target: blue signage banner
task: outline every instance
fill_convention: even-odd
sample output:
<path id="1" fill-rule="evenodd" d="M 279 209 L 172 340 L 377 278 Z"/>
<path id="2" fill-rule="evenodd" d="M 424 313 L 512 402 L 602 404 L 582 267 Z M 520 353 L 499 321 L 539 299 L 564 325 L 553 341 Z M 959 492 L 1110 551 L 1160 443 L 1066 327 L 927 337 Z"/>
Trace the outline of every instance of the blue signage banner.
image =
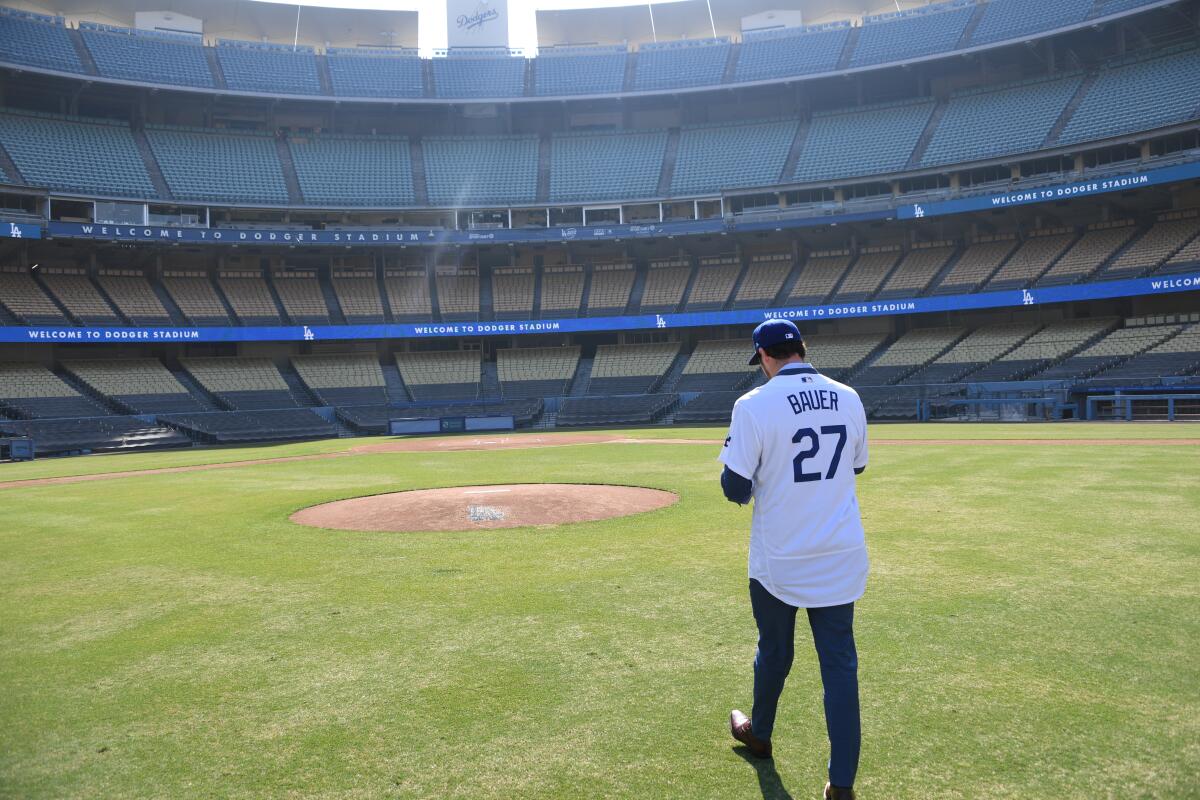
<path id="1" fill-rule="evenodd" d="M 392 339 L 568 333 L 756 324 L 766 318 L 783 317 L 800 322 L 1026 306 L 1200 290 L 1200 272 L 1179 275 L 1075 285 L 972 294 L 811 306 L 669 314 L 539 320 L 330 326 L 154 328 L 0 327 L 0 342 L 47 343 L 104 343 L 142 342 L 162 343 Z"/>
<path id="2" fill-rule="evenodd" d="M 37 224 L 33 224 L 9 222 L 0 222 L 0 237 L 7 238 L 42 239 L 42 230 L 41 226 Z"/>

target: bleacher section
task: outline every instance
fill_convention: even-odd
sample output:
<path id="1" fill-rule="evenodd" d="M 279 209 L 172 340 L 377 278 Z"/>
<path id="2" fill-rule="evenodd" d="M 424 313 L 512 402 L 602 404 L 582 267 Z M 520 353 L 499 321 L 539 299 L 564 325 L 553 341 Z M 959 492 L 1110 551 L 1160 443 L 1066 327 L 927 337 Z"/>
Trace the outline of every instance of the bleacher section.
<path id="1" fill-rule="evenodd" d="M 1008 289 L 1029 287 L 1051 264 L 1063 254 L 1076 238 L 1074 232 L 1066 228 L 1032 231 L 1029 237 L 1009 258 L 987 284 L 987 291 L 997 291 Z"/>
<path id="2" fill-rule="evenodd" d="M 100 359 L 94 360 L 64 362 L 63 367 L 97 392 L 115 401 L 131 414 L 158 414 L 162 413 L 204 411 L 205 407 L 158 361 L 153 359 Z"/>
<path id="3" fill-rule="evenodd" d="M 993 274 L 1019 244 L 1014 236 L 984 236 L 971 243 L 934 289 L 932 294 L 962 294 L 974 292 Z"/>
<path id="4" fill-rule="evenodd" d="M 1105 279 L 1131 278 L 1159 267 L 1200 233 L 1200 220 L 1195 209 L 1182 212 L 1171 212 L 1160 215 L 1154 225 L 1107 266 L 1102 271 L 1098 277 Z"/>
<path id="5" fill-rule="evenodd" d="M 432 310 L 428 277 L 424 270 L 412 269 L 387 269 L 385 273 L 385 286 L 389 304 L 393 317 L 397 322 L 414 321 L 430 321 L 432 317 Z"/>
<path id="6" fill-rule="evenodd" d="M 918 58 L 954 49 L 975 9 L 974 0 L 960 0 L 903 11 L 865 17 L 856 47 L 850 62 L 851 68 Z"/>
<path id="7" fill-rule="evenodd" d="M 1064 321 L 1050 324 L 1027 339 L 1013 350 L 975 371 L 963 376 L 963 380 L 978 382 L 1018 380 L 1060 359 L 1083 346 L 1096 337 L 1115 326 L 1116 320 L 1108 318 Z"/>
<path id="8" fill-rule="evenodd" d="M 730 45 L 726 38 L 671 41 L 654 44 L 646 43 L 639 47 L 632 89 L 636 92 L 718 84 L 722 81 L 728 59 Z"/>
<path id="9" fill-rule="evenodd" d="M 276 409 L 294 407 L 298 405 L 279 371 L 269 358 L 227 358 L 215 357 L 211 358 L 183 358 L 180 362 L 186 371 L 209 392 L 217 397 L 230 408 L 238 410 Z"/>
<path id="10" fill-rule="evenodd" d="M 402 378 L 413 400 L 420 401 L 441 401 L 455 399 L 475 399 L 479 396 L 482 373 L 480 352 L 476 351 L 397 352 L 395 359 Z"/>
<path id="11" fill-rule="evenodd" d="M 1200 371 L 1200 322 L 1184 328 L 1178 335 L 1170 338 L 1129 359 L 1104 369 L 1095 379 L 1109 383 L 1133 385 L 1155 381 L 1164 376 L 1194 374 Z"/>
<path id="12" fill-rule="evenodd" d="M 322 93 L 314 53 L 311 47 L 228 40 L 219 40 L 216 52 L 228 89 L 264 93 L 309 95 Z"/>
<path id="13" fill-rule="evenodd" d="M 572 397 L 564 399 L 557 416 L 556 425 L 563 427 L 570 427 L 604 425 L 642 425 L 652 423 L 670 410 L 678 401 L 678 394 L 596 398 L 590 397 Z"/>
<path id="14" fill-rule="evenodd" d="M 162 284 L 190 323 L 199 326 L 227 326 L 232 324 L 211 281 L 206 273 L 197 271 L 163 271 Z"/>
<path id="15" fill-rule="evenodd" d="M 1086 19 L 1095 0 L 1059 0 L 1049 3 L 1038 0 L 992 0 L 986 4 L 983 17 L 971 38 L 971 46 L 1026 36 L 1030 34 L 1078 23 Z"/>
<path id="16" fill-rule="evenodd" d="M 700 258 L 696 277 L 688 297 L 686 311 L 718 310 L 724 307 L 732 292 L 741 268 L 740 258 L 734 255 L 704 257 Z"/>
<path id="17" fill-rule="evenodd" d="M 121 321 L 111 307 L 100 294 L 83 270 L 51 267 L 41 270 L 42 280 L 46 288 L 67 310 L 71 315 L 87 326 L 109 327 L 122 325 Z"/>
<path id="18" fill-rule="evenodd" d="M 671 366 L 679 350 L 678 342 L 620 345 L 606 344 L 597 346 L 587 393 L 592 395 L 644 394 L 650 392 Z"/>
<path id="19" fill-rule="evenodd" d="M 347 324 L 381 324 L 385 322 L 385 315 L 374 272 L 369 270 L 343 269 L 334 268 L 331 282 Z"/>
<path id="20" fill-rule="evenodd" d="M 69 192 L 82 192 L 104 197 L 154 198 L 156 193 L 128 126 L 116 122 L 22 112 L 0 114 L 0 142 L 29 184 Z"/>
<path id="21" fill-rule="evenodd" d="M 658 260 L 650 262 L 646 277 L 641 304 L 641 312 L 668 312 L 675 311 L 682 299 L 691 271 L 691 266 L 687 260 L 680 258 Z"/>
<path id="22" fill-rule="evenodd" d="M 0 60 L 65 72 L 84 72 L 83 66 L 70 40 L 62 17 L 52 16 L 0 7 Z"/>
<path id="23" fill-rule="evenodd" d="M 145 133 L 171 192 L 180 200 L 257 203 L 284 205 L 288 202 L 288 193 L 274 142 L 270 135 L 248 132 L 224 133 L 207 129 L 147 126 Z"/>
<path id="24" fill-rule="evenodd" d="M 579 265 L 546 266 L 543 270 L 540 307 L 543 317 L 577 316 L 581 313 L 582 297 L 585 280 L 584 268 Z"/>
<path id="25" fill-rule="evenodd" d="M 307 204 L 340 207 L 372 206 L 377 207 L 412 206 L 415 201 L 408 139 L 401 137 L 367 136 L 322 136 L 309 138 L 291 138 L 289 144 L 302 194 Z"/>
<path id="26" fill-rule="evenodd" d="M 282 324 L 277 305 L 271 295 L 270 290 L 261 272 L 254 270 L 226 270 L 218 273 L 218 284 L 233 310 L 244 326 L 266 326 Z"/>
<path id="27" fill-rule="evenodd" d="M 740 82 L 775 79 L 799 75 L 828 72 L 835 70 L 851 29 L 847 22 L 811 28 L 789 28 L 745 33 L 738 57 L 734 80 Z"/>
<path id="28" fill-rule="evenodd" d="M 140 272 L 132 270 L 105 269 L 100 271 L 96 279 L 100 286 L 122 314 L 135 326 L 172 325 L 171 317 L 147 280 Z"/>
<path id="29" fill-rule="evenodd" d="M 892 104 L 862 109 L 814 114 L 792 177 L 797 182 L 822 181 L 830 178 L 882 174 L 900 171 L 905 167 L 936 105 L 931 101 Z"/>
<path id="30" fill-rule="evenodd" d="M 426 138 L 422 143 L 429 199 L 432 204 L 456 207 L 472 203 L 520 204 L 533 202 L 536 194 L 538 166 L 538 138 L 533 136 L 473 137 Z"/>
<path id="31" fill-rule="evenodd" d="M 1057 285 L 1077 282 L 1087 277 L 1133 237 L 1137 230 L 1131 221 L 1119 221 L 1091 225 L 1088 230 L 1038 281 L 1038 285 Z"/>
<path id="32" fill-rule="evenodd" d="M 1119 328 L 1080 351 L 1028 377 L 1033 380 L 1066 380 L 1086 378 L 1104 369 L 1148 350 L 1180 332 L 1184 326 L 1179 324 Z"/>
<path id="33" fill-rule="evenodd" d="M 791 255 L 787 253 L 752 254 L 746 273 L 734 299 L 733 308 L 763 307 L 770 304 L 779 292 L 792 267 Z"/>
<path id="34" fill-rule="evenodd" d="M 351 354 L 295 355 L 290 361 L 303 382 L 323 404 L 330 406 L 348 406 L 386 404 L 390 401 L 386 392 L 384 376 L 378 360 L 374 355 Z"/>
<path id="35" fill-rule="evenodd" d="M 737 125 L 729 124 L 686 126 L 681 129 L 677 159 L 671 185 L 672 193 L 678 195 L 716 193 L 729 188 L 748 186 L 770 185 L 778 182 L 797 131 L 798 122 L 794 119 Z"/>
<path id="36" fill-rule="evenodd" d="M 443 319 L 450 320 L 475 320 L 479 318 L 480 309 L 479 296 L 479 279 L 476 269 L 467 267 L 439 267 L 436 276 L 437 296 Z"/>
<path id="37" fill-rule="evenodd" d="M 0 267 L 0 302 L 8 313 L 27 325 L 67 325 L 71 324 L 61 311 L 34 280 L 27 271 L 15 266 Z"/>
<path id="38" fill-rule="evenodd" d="M 423 96 L 422 66 L 415 50 L 403 50 L 395 52 L 371 49 L 337 48 L 327 48 L 327 60 L 333 94 L 344 97 L 382 97 L 415 98 Z"/>
<path id="39" fill-rule="evenodd" d="M 916 244 L 901 260 L 899 265 L 887 280 L 877 295 L 877 299 L 913 297 L 923 294 L 936 275 L 942 270 L 956 250 L 952 242 L 930 242 Z"/>
<path id="40" fill-rule="evenodd" d="M 275 441 L 332 437 L 337 435 L 336 426 L 310 409 L 295 408 L 278 410 L 257 410 L 164 415 L 158 418 L 161 422 L 184 431 L 197 440 L 209 443 L 228 443 L 260 441 Z"/>
<path id="41" fill-rule="evenodd" d="M 667 131 L 569 134 L 552 136 L 552 158 L 550 176 L 550 200 L 554 202 L 575 202 L 633 199 L 656 196 L 667 140 Z"/>
<path id="42" fill-rule="evenodd" d="M 841 381 L 882 345 L 886 339 L 886 335 L 881 333 L 872 334 L 804 335 L 806 347 L 808 353 L 807 360 L 822 373 L 835 380 Z"/>
<path id="43" fill-rule="evenodd" d="M 497 319 L 530 319 L 533 310 L 535 277 L 532 267 L 495 268 L 492 275 L 493 293 L 493 309 Z"/>
<path id="44" fill-rule="evenodd" d="M 883 281 L 901 258 L 900 247 L 894 246 L 864 247 L 859 256 L 851 267 L 836 294 L 834 299 L 840 302 L 861 301 L 873 296 L 879 289 Z"/>
<path id="45" fill-rule="evenodd" d="M 273 272 L 272 280 L 287 315 L 293 323 L 304 325 L 326 325 L 330 323 L 329 310 L 323 295 L 316 272 L 311 270 L 287 270 Z"/>
<path id="46" fill-rule="evenodd" d="M 715 340 L 698 342 L 682 371 L 681 376 L 674 390 L 678 392 L 692 392 L 724 391 L 747 388 L 760 369 L 748 365 L 751 348 L 743 339 L 732 340 Z"/>
<path id="47" fill-rule="evenodd" d="M 202 45 L 201 37 L 184 34 L 173 34 L 86 23 L 80 23 L 80 33 L 101 75 L 121 80 L 211 88 L 215 85 Z"/>
<path id="48" fill-rule="evenodd" d="M 81 394 L 44 366 L 31 363 L 0 363 L 0 413 L 23 419 L 50 419 L 72 417 L 98 417 L 110 414 L 106 408 Z"/>
<path id="49" fill-rule="evenodd" d="M 822 303 L 833 290 L 837 282 L 845 272 L 851 261 L 851 255 L 847 250 L 839 251 L 822 251 L 812 253 L 804 265 L 787 298 L 788 305 L 813 305 Z"/>
<path id="50" fill-rule="evenodd" d="M 524 94 L 526 59 L 502 53 L 491 57 L 474 57 L 456 54 L 452 50 L 449 56 L 432 59 L 431 65 L 436 96 L 440 98 L 485 98 L 518 97 Z"/>
<path id="51" fill-rule="evenodd" d="M 541 50 L 533 63 L 535 71 L 535 94 L 542 96 L 555 96 L 602 93 L 613 94 L 620 92 L 623 84 L 628 54 L 624 45 L 615 46 L 550 48 Z"/>
<path id="52" fill-rule="evenodd" d="M 577 368 L 580 355 L 580 346 L 503 349 L 497 350 L 497 367 L 502 396 L 506 398 L 538 398 L 565 394 Z"/>
<path id="53" fill-rule="evenodd" d="M 598 264 L 593 267 L 589 296 L 587 313 L 591 316 L 617 315 L 624 312 L 629 302 L 635 274 L 632 264 Z"/>

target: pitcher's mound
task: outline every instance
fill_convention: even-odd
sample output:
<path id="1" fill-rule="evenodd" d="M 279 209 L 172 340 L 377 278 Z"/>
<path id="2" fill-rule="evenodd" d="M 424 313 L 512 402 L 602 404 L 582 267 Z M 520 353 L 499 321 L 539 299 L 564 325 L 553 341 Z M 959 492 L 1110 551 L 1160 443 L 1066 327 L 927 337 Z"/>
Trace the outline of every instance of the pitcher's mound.
<path id="1" fill-rule="evenodd" d="M 304 525 L 345 530 L 406 532 L 417 531 L 456 531 L 570 523 L 621 517 L 666 507 L 678 501 L 677 495 L 666 491 L 637 487 L 609 485 L 553 484 L 512 484 L 508 485 L 474 486 L 406 491 L 326 503 L 300 510 L 291 516 L 291 521 Z"/>

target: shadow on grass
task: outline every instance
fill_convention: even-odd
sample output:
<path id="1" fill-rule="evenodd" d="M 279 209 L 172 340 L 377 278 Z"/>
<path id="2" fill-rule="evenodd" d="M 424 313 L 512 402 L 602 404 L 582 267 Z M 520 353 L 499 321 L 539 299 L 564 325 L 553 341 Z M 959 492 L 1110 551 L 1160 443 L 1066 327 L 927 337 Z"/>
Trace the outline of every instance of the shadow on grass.
<path id="1" fill-rule="evenodd" d="M 747 747 L 738 745 L 732 748 L 735 753 L 753 767 L 757 775 L 760 790 L 764 800 L 795 800 L 783 784 L 781 778 L 776 770 L 772 759 L 762 759 L 755 757 Z"/>

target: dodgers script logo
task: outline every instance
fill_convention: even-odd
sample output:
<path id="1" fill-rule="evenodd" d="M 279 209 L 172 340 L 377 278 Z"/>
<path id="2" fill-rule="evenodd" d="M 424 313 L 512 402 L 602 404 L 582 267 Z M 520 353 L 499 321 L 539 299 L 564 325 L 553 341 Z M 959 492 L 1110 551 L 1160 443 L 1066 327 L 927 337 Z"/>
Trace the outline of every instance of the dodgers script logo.
<path id="1" fill-rule="evenodd" d="M 1023 289 L 1022 292 L 1022 305 L 1031 305 L 1035 304 L 1035 299 L 1031 292 L 1027 290 Z"/>
<path id="2" fill-rule="evenodd" d="M 315 334 L 306 324 L 303 328 L 303 340 L 310 341 L 315 339 Z"/>
<path id="3" fill-rule="evenodd" d="M 481 2 L 476 7 L 475 12 L 470 15 L 462 14 L 457 17 L 456 22 L 459 29 L 469 30 L 479 28 L 488 22 L 498 19 L 500 15 L 498 10 L 489 7 L 489 3 Z"/>
<path id="4" fill-rule="evenodd" d="M 23 236 L 22 231 L 19 225 L 15 223 L 10 223 L 10 238 L 22 238 Z"/>

